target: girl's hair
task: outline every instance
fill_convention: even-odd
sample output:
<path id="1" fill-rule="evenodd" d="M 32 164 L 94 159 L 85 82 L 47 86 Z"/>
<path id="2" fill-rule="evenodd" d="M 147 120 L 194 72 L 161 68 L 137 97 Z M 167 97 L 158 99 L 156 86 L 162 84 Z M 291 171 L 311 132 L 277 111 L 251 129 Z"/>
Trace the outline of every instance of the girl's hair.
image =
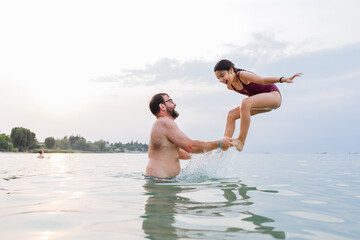
<path id="1" fill-rule="evenodd" d="M 231 62 L 231 61 L 224 59 L 222 60 L 221 60 L 217 63 L 216 64 L 214 68 L 214 72 L 216 71 L 220 71 L 224 70 L 228 71 L 232 68 L 234 69 L 235 73 L 239 71 L 241 69 L 236 68 L 234 64 L 234 63 Z"/>
<path id="2" fill-rule="evenodd" d="M 160 111 L 159 105 L 160 103 L 164 103 L 164 99 L 163 97 L 164 95 L 168 96 L 168 94 L 164 93 L 159 93 L 155 95 L 154 95 L 151 100 L 149 104 L 150 111 L 156 116 Z"/>

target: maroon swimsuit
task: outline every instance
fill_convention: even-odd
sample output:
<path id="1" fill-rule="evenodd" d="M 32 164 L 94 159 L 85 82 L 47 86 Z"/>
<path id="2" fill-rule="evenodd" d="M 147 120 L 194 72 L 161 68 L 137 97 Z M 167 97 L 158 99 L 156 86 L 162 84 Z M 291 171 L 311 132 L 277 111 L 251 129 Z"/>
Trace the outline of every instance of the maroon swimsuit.
<path id="1" fill-rule="evenodd" d="M 276 85 L 275 84 L 265 85 L 251 82 L 248 84 L 247 85 L 241 81 L 240 76 L 241 75 L 239 75 L 241 71 L 247 71 L 245 70 L 241 69 L 236 73 L 239 80 L 243 87 L 243 89 L 239 90 L 237 90 L 231 83 L 232 88 L 237 92 L 248 96 L 252 96 L 257 94 L 270 92 L 275 91 L 280 92 Z"/>

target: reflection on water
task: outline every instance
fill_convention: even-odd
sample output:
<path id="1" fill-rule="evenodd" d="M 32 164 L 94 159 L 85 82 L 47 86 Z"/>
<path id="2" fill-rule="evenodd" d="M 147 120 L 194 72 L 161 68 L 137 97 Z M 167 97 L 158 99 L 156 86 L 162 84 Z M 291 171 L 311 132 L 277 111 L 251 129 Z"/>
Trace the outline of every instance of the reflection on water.
<path id="1" fill-rule="evenodd" d="M 278 239 L 285 239 L 285 232 L 281 231 L 277 231 L 272 227 L 264 224 L 275 222 L 276 220 L 248 211 L 248 206 L 255 204 L 247 193 L 250 191 L 263 191 L 276 193 L 276 191 L 257 190 L 257 187 L 249 187 L 239 182 L 227 182 L 219 181 L 200 183 L 191 183 L 170 181 L 150 180 L 145 183 L 143 187 L 148 197 L 145 206 L 145 211 L 142 229 L 149 239 L 178 239 L 183 238 L 210 239 L 233 239 L 245 233 L 259 233 L 268 235 Z"/>
<path id="2" fill-rule="evenodd" d="M 85 239 L 89 240 L 108 239 L 274 239 L 358 239 L 360 235 L 359 227 L 360 171 L 360 156 L 314 155 L 288 155 L 256 154 L 247 155 L 227 151 L 198 157 L 184 165 L 182 175 L 172 181 L 146 181 L 142 175 L 147 162 L 147 154 L 53 154 L 47 159 L 38 159 L 36 154 L 0 154 L 0 239 L 38 239 L 61 240 Z"/>

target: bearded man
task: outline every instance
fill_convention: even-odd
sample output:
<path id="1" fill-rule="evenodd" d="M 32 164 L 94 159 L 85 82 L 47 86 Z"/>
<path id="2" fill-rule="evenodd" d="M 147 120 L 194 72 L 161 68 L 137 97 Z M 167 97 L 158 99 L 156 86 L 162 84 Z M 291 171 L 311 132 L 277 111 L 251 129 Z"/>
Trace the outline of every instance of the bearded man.
<path id="1" fill-rule="evenodd" d="M 160 178 L 172 178 L 177 176 L 180 172 L 181 168 L 179 159 L 191 159 L 191 153 L 202 153 L 219 148 L 226 150 L 232 145 L 229 139 L 225 139 L 214 141 L 206 141 L 192 140 L 183 133 L 174 121 L 180 114 L 175 109 L 176 105 L 167 93 L 159 93 L 153 96 L 149 104 L 150 109 L 157 119 L 152 126 L 150 137 L 148 155 L 148 163 L 146 169 L 146 176 Z"/>

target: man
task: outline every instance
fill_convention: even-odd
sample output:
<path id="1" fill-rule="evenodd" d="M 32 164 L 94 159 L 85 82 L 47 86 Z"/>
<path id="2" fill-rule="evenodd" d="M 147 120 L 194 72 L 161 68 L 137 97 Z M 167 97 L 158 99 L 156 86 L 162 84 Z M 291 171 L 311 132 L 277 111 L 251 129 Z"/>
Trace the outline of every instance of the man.
<path id="1" fill-rule="evenodd" d="M 44 152 L 41 148 L 38 152 L 39 152 L 39 156 L 38 154 L 37 158 L 41 158 L 41 159 L 45 158 L 44 154 L 43 156 Z"/>
<path id="2" fill-rule="evenodd" d="M 146 175 L 148 176 L 160 178 L 170 178 L 175 177 L 180 173 L 181 168 L 179 159 L 190 159 L 191 157 L 189 153 L 203 153 L 221 147 L 222 150 L 227 150 L 231 145 L 230 139 L 224 139 L 217 141 L 211 141 L 207 142 L 190 139 L 182 132 L 174 121 L 178 117 L 179 113 L 175 109 L 176 105 L 167 93 L 160 93 L 153 96 L 149 104 L 150 109 L 157 119 L 152 127 L 149 145 L 148 158 L 148 164 L 146 168 Z"/>

